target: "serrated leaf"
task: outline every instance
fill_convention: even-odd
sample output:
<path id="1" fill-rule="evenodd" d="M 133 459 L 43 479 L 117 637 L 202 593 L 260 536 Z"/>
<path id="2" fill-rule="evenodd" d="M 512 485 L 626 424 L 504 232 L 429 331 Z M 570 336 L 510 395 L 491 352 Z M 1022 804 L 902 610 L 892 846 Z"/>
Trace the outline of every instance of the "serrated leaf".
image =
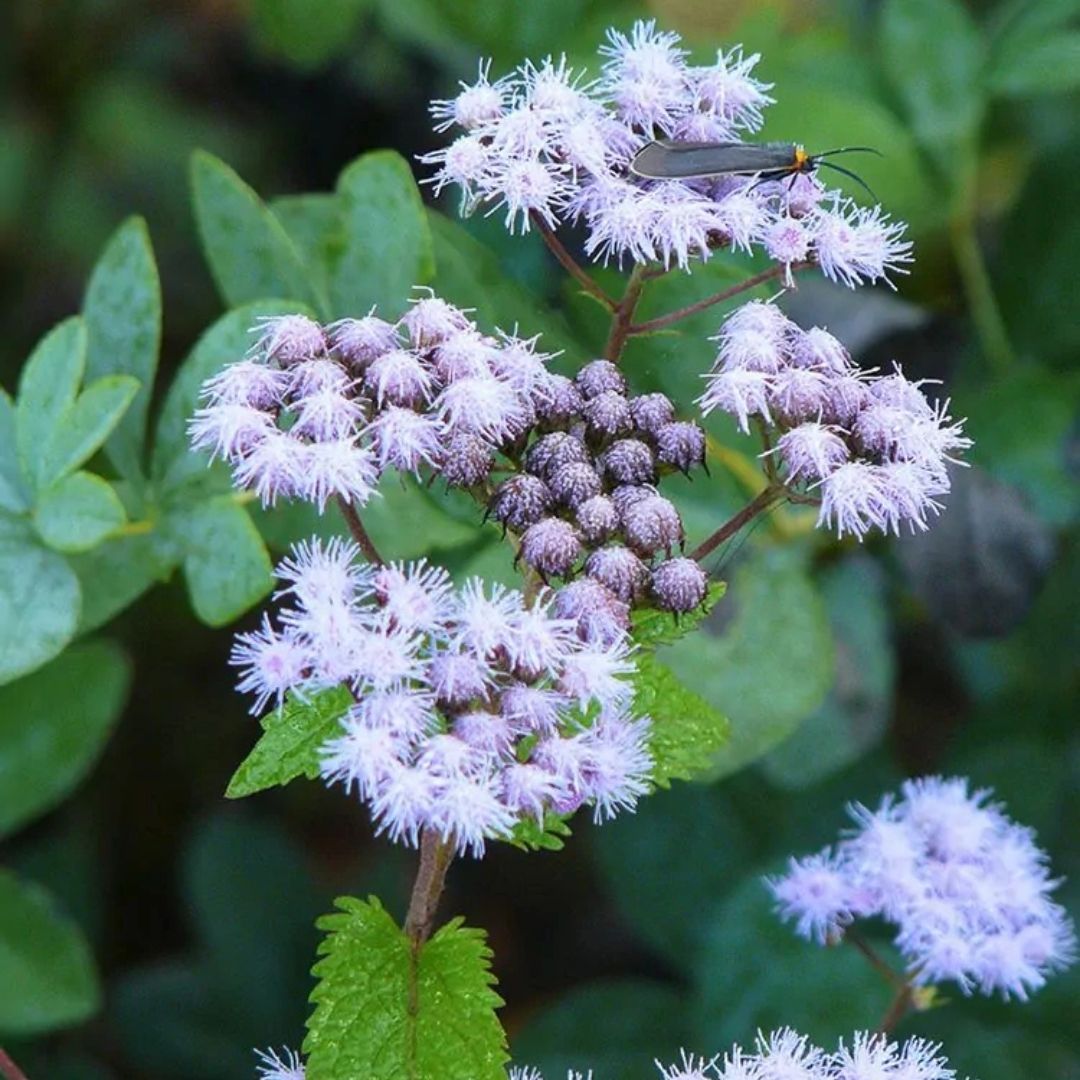
<path id="1" fill-rule="evenodd" d="M 130 679 L 129 665 L 120 649 L 106 641 L 77 644 L 47 666 L 0 689 L 0 790 L 5 794 L 0 804 L 0 838 L 55 806 L 92 769 L 123 707 Z"/>
<path id="2" fill-rule="evenodd" d="M 225 304 L 232 307 L 271 297 L 293 297 L 306 303 L 319 304 L 298 251 L 276 218 L 259 197 L 226 163 L 204 151 L 196 151 L 192 157 L 190 170 L 194 210 L 202 245 L 218 290 Z"/>
<path id="3" fill-rule="evenodd" d="M 63 478 L 41 493 L 33 513 L 34 526 L 44 543 L 55 550 L 67 553 L 86 551 L 96 546 L 126 521 L 125 508 L 110 483 L 90 472 L 80 471 Z"/>
<path id="4" fill-rule="evenodd" d="M 87 461 L 112 435 L 122 423 L 127 411 L 137 396 L 140 388 L 137 380 L 127 375 L 106 375 L 96 380 L 80 393 L 77 399 L 62 416 L 53 439 L 43 453 L 39 473 L 39 483 L 43 487 L 54 483 Z"/>
<path id="5" fill-rule="evenodd" d="M 651 781 L 659 787 L 668 787 L 673 779 L 686 780 L 710 768 L 712 758 L 728 739 L 731 725 L 726 717 L 702 697 L 685 687 L 670 669 L 659 663 L 649 653 L 637 656 L 637 670 L 634 680 L 634 712 L 639 715 L 648 715 L 652 722 L 649 749 L 654 761 Z"/>
<path id="6" fill-rule="evenodd" d="M 352 897 L 337 900 L 340 912 L 323 917 L 317 925 L 327 933 L 313 972 L 319 981 L 310 998 L 315 1008 L 309 1020 L 305 1044 L 308 1080 L 353 1080 L 357 1077 L 391 1076 L 405 1080 L 505 1080 L 506 1040 L 495 1011 L 503 1003 L 492 988 L 495 980 L 490 970 L 490 952 L 481 931 L 463 927 L 460 918 L 447 923 L 414 954 L 411 942 L 374 898 L 365 903 Z"/>
<path id="7" fill-rule="evenodd" d="M 181 366 L 168 391 L 158 419 L 153 452 L 152 474 L 164 493 L 170 493 L 196 477 L 203 477 L 208 469 L 205 456 L 189 452 L 185 426 L 198 406 L 200 388 L 205 380 L 226 366 L 243 358 L 253 340 L 251 331 L 260 318 L 293 313 L 311 314 L 310 310 L 293 301 L 264 300 L 236 308 L 221 317 L 204 332 Z M 224 472 L 222 478 L 222 491 L 229 490 L 228 475 Z"/>
<path id="8" fill-rule="evenodd" d="M 304 700 L 290 694 L 282 707 L 260 720 L 264 733 L 233 775 L 226 791 L 227 798 L 241 798 L 275 786 L 283 786 L 299 776 L 315 779 L 319 774 L 319 747 L 339 732 L 341 719 L 354 701 L 349 691 L 342 686 L 313 693 Z"/>
<path id="9" fill-rule="evenodd" d="M 163 531 L 176 540 L 183 554 L 182 561 L 189 594 L 195 614 L 208 625 L 220 626 L 232 621 L 269 593 L 273 584 L 270 558 L 263 540 L 244 507 L 238 504 L 234 496 L 225 495 L 178 507 L 168 514 L 162 525 Z"/>
<path id="10" fill-rule="evenodd" d="M 337 187 L 346 244 L 335 261 L 330 284 L 330 304 L 334 317 L 363 315 L 376 305 L 383 316 L 394 320 L 405 310 L 414 286 L 427 284 L 435 274 L 432 239 L 420 194 L 408 162 L 394 151 L 376 151 L 361 156 L 342 172 Z"/>
<path id="11" fill-rule="evenodd" d="M 0 869 L 0 1033 L 27 1036 L 53 1030 L 79 1022 L 95 1012 L 100 1003 L 100 989 L 90 950 L 80 930 L 56 908 L 48 894 L 32 883 L 20 880 L 8 871 Z"/>
<path id="12" fill-rule="evenodd" d="M 14 402 L 6 392 L 0 387 L 0 509 L 18 514 L 27 511 L 31 505 L 31 495 L 20 467 L 16 435 L 16 418 Z"/>
<path id="13" fill-rule="evenodd" d="M 678 615 L 655 608 L 636 608 L 632 614 L 631 636 L 635 644 L 642 648 L 649 649 L 673 643 L 697 628 L 724 595 L 726 590 L 726 582 L 710 582 L 703 604 L 690 612 Z"/>
<path id="14" fill-rule="evenodd" d="M 0 684 L 8 682 L 41 666 L 57 655 L 74 635 L 80 610 L 80 592 L 77 578 L 63 557 L 36 544 L 27 536 L 11 535 L 0 540 Z"/>
<path id="15" fill-rule="evenodd" d="M 133 377 L 138 385 L 137 394 L 106 444 L 106 452 L 121 475 L 133 481 L 142 475 L 148 411 L 158 362 L 162 323 L 161 289 L 154 255 L 145 220 L 136 217 L 126 220 L 113 235 L 93 270 L 82 308 L 88 334 L 87 373 L 92 378 L 121 375 Z"/>
<path id="16" fill-rule="evenodd" d="M 526 817 L 516 824 L 509 839 L 510 843 L 523 850 L 530 851 L 546 850 L 553 851 L 563 850 L 565 837 L 572 835 L 565 815 L 550 812 L 545 813 L 542 824 L 532 817 Z"/>
<path id="17" fill-rule="evenodd" d="M 17 449 L 22 473 L 35 488 L 42 486 L 42 479 L 50 446 L 61 429 L 61 421 L 74 404 L 85 369 L 87 336 L 83 321 L 75 316 L 57 325 L 39 342 L 22 370 L 15 409 L 15 425 Z"/>

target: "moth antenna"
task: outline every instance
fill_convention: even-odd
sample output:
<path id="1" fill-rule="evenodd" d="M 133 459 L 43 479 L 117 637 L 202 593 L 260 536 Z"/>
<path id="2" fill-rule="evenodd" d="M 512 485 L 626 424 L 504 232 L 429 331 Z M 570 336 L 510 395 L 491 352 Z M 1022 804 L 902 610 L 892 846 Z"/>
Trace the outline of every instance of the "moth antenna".
<path id="1" fill-rule="evenodd" d="M 876 148 L 864 146 L 845 146 L 847 147 L 834 148 L 812 156 L 816 159 L 843 153 L 854 152 L 868 152 L 880 157 L 886 156 Z"/>
<path id="2" fill-rule="evenodd" d="M 826 167 L 834 170 L 852 179 L 868 192 L 872 199 L 876 202 L 881 202 L 874 192 L 865 181 L 855 173 L 843 167 L 830 162 L 820 162 L 820 167 Z"/>

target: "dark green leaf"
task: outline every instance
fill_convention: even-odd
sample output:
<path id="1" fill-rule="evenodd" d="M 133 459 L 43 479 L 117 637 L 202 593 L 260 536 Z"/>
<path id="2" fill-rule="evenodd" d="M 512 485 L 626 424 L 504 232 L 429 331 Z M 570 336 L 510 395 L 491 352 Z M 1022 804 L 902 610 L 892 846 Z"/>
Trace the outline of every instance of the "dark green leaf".
<path id="1" fill-rule="evenodd" d="M 686 688 L 671 671 L 648 654 L 637 656 L 637 672 L 634 679 L 634 708 L 636 714 L 649 716 L 652 722 L 649 749 L 654 761 L 651 779 L 659 787 L 668 787 L 673 779 L 686 780 L 709 769 L 716 753 L 729 738 L 730 724 L 726 717 L 702 697 Z"/>
<path id="2" fill-rule="evenodd" d="M 206 456 L 189 452 L 185 426 L 198 407 L 200 387 L 207 379 L 229 364 L 243 358 L 253 340 L 251 329 L 261 318 L 298 312 L 311 315 L 311 311 L 286 301 L 264 300 L 236 308 L 222 316 L 205 331 L 186 358 L 168 391 L 158 419 L 153 452 L 152 476 L 160 483 L 163 492 L 169 493 L 206 473 Z M 226 475 L 223 479 L 223 490 L 230 489 Z"/>
<path id="3" fill-rule="evenodd" d="M 130 679 L 130 670 L 122 651 L 105 641 L 76 645 L 46 667 L 0 688 L 0 788 L 5 794 L 0 806 L 0 838 L 55 806 L 92 769 L 122 709 Z"/>
<path id="4" fill-rule="evenodd" d="M 533 1018 L 514 1040 L 514 1061 L 538 1067 L 546 1077 L 557 1078 L 595 1070 L 595 1076 L 634 1080 L 656 1080 L 655 1058 L 667 1063 L 677 1061 L 679 1048 L 696 1049 L 689 1041 L 685 999 L 670 986 L 642 979 L 596 982 L 580 986 L 563 995 L 558 1002 Z"/>
<path id="5" fill-rule="evenodd" d="M 953 155 L 974 137 L 984 106 L 980 76 L 984 49 L 978 28 L 960 0 L 887 0 L 882 13 L 879 41 L 881 63 L 907 110 L 915 135 L 923 145 L 938 157 L 939 164 L 955 169 Z"/>
<path id="6" fill-rule="evenodd" d="M 99 1006 L 100 990 L 90 950 L 78 928 L 56 909 L 48 895 L 32 883 L 21 881 L 7 871 L 0 869 L 0 1031 L 12 1035 L 31 1035 L 75 1024 L 93 1014 Z"/>
<path id="7" fill-rule="evenodd" d="M 0 538 L 0 633 L 0 684 L 8 682 L 43 665 L 59 653 L 74 634 L 79 615 L 80 603 L 79 583 L 73 571 L 62 556 L 39 546 L 28 537 L 11 536 Z"/>
<path id="8" fill-rule="evenodd" d="M 337 687 L 312 694 L 303 700 L 290 694 L 283 707 L 260 720 L 264 733 L 233 775 L 226 792 L 227 798 L 241 798 L 275 786 L 281 786 L 300 776 L 315 779 L 319 774 L 319 748 L 339 732 L 341 719 L 354 700 L 348 689 Z"/>
<path id="9" fill-rule="evenodd" d="M 126 516 L 123 504 L 107 481 L 89 472 L 80 471 L 67 476 L 42 492 L 34 509 L 33 520 L 38 533 L 46 545 L 58 551 L 71 553 L 89 550 L 98 545 L 125 522 Z"/>
<path id="10" fill-rule="evenodd" d="M 281 225 L 255 192 L 226 163 L 204 151 L 196 151 L 191 160 L 191 179 L 195 214 L 203 247 L 222 300 L 231 307 L 273 297 L 288 297 L 319 306 L 319 298 L 315 295 L 299 253 Z"/>
<path id="11" fill-rule="evenodd" d="M 695 633 L 656 654 L 685 685 L 731 719 L 730 736 L 713 760 L 712 776 L 728 775 L 759 757 L 785 738 L 819 706 L 833 679 L 833 646 L 823 601 L 792 553 L 771 549 L 743 567 L 736 578 L 726 604 L 735 603 L 737 612 L 721 638 L 707 632 Z"/>
<path id="12" fill-rule="evenodd" d="M 434 273 L 432 239 L 420 194 L 407 161 L 394 151 L 376 151 L 363 155 L 346 168 L 338 180 L 337 190 L 346 242 L 334 263 L 330 291 L 331 310 L 335 317 L 364 315 L 375 304 L 382 316 L 394 320 L 405 310 L 414 286 L 428 284 Z"/>
<path id="13" fill-rule="evenodd" d="M 1080 84 L 1080 34 L 1074 22 L 1080 13 L 1080 5 L 1074 0 L 1045 0 L 1034 5 L 1028 0 L 1017 0 L 996 9 L 995 18 L 999 25 L 992 41 L 988 65 L 988 79 L 991 90 L 1000 96 L 1019 97 L 1070 90 Z"/>
<path id="14" fill-rule="evenodd" d="M 370 5 L 373 0 L 324 0 L 319 6 L 318 17 L 312 18 L 312 10 L 307 0 L 253 0 L 254 29 L 264 45 L 300 66 L 318 66 L 346 48 L 353 37 L 361 15 Z"/>
<path id="15" fill-rule="evenodd" d="M 139 386 L 134 401 L 110 438 L 106 450 L 117 469 L 130 480 L 141 475 L 149 405 L 156 371 L 161 337 L 161 298 L 158 274 L 146 224 L 141 218 L 130 218 L 116 231 L 96 265 L 87 288 L 83 310 L 88 335 L 87 376 L 96 379 L 108 375 L 126 375 L 134 378 Z"/>
<path id="16" fill-rule="evenodd" d="M 520 820 L 514 828 L 509 842 L 525 851 L 536 851 L 541 850 L 558 851 L 563 849 L 565 837 L 572 834 L 565 816 L 549 812 L 544 817 L 542 825 L 531 817 Z"/>
<path id="17" fill-rule="evenodd" d="M 313 193 L 275 198 L 270 203 L 270 208 L 297 248 L 304 262 L 309 279 L 318 296 L 329 296 L 330 269 L 346 245 L 340 202 L 335 193 Z"/>
<path id="18" fill-rule="evenodd" d="M 261 537 L 247 512 L 233 496 L 225 495 L 173 509 L 163 523 L 163 529 L 178 542 L 183 552 L 183 565 L 191 602 L 197 616 L 208 625 L 219 626 L 229 623 L 255 604 L 271 590 L 273 582 L 269 555 Z"/>
<path id="19" fill-rule="evenodd" d="M 407 1080 L 505 1080 L 506 1038 L 494 1011 L 503 1003 L 492 988 L 495 980 L 490 971 L 490 954 L 481 931 L 465 928 L 457 918 L 441 928 L 414 957 L 411 943 L 374 898 L 365 903 L 350 897 L 337 900 L 340 911 L 319 920 L 318 926 L 328 933 L 313 972 L 319 981 L 311 997 L 314 1006 L 304 1046 L 309 1080 L 345 1080 L 356 1077 L 392 1076 Z"/>
<path id="20" fill-rule="evenodd" d="M 821 707 L 808 717 L 788 739 L 773 750 L 761 763 L 767 775 L 779 785 L 802 789 L 852 763 L 882 738 L 890 717 L 894 687 L 895 668 L 883 574 L 879 564 L 866 556 L 854 555 L 829 568 L 822 577 L 821 585 L 836 646 L 836 679 Z"/>
<path id="21" fill-rule="evenodd" d="M 723 582 L 710 582 L 705 601 L 691 612 L 677 615 L 654 608 L 637 608 L 633 611 L 631 635 L 635 644 L 644 649 L 654 649 L 659 646 L 672 644 L 697 628 L 724 595 L 727 585 Z"/>
<path id="22" fill-rule="evenodd" d="M 20 467 L 16 435 L 16 418 L 15 407 L 9 395 L 0 387 L 0 511 L 7 511 L 18 514 L 29 509 L 31 505 L 31 495 Z"/>
<path id="23" fill-rule="evenodd" d="M 35 488 L 41 486 L 48 450 L 61 426 L 61 421 L 74 404 L 85 369 L 87 336 L 83 320 L 73 317 L 57 325 L 39 343 L 22 370 L 15 410 L 16 441 L 22 472 Z"/>

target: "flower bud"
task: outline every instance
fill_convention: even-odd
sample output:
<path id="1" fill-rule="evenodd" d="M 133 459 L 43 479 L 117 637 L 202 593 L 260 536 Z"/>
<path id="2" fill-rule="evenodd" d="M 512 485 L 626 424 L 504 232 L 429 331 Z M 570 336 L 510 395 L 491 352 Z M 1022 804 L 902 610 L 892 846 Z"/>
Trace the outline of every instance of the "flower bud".
<path id="1" fill-rule="evenodd" d="M 446 448 L 440 470 L 442 475 L 450 486 L 461 487 L 470 487 L 482 483 L 489 475 L 494 463 L 494 454 L 490 445 L 479 437 L 468 433 L 459 433 L 452 436 Z"/>
<path id="2" fill-rule="evenodd" d="M 518 473 L 505 480 L 496 491 L 489 505 L 489 515 L 507 527 L 520 532 L 540 520 L 553 503 L 552 493 L 546 484 L 538 478 L 526 473 Z"/>
<path id="3" fill-rule="evenodd" d="M 619 515 L 620 523 L 624 520 L 629 509 L 638 502 L 656 494 L 655 488 L 647 486 L 635 485 L 622 485 L 615 488 L 611 494 L 611 498 Z"/>
<path id="4" fill-rule="evenodd" d="M 456 332 L 469 329 L 474 325 L 464 311 L 435 296 L 431 295 L 414 301 L 412 307 L 403 317 L 401 322 L 408 332 L 411 344 L 417 348 L 428 348 L 441 342 Z"/>
<path id="5" fill-rule="evenodd" d="M 549 374 L 533 388 L 531 396 L 539 423 L 559 427 L 565 427 L 579 417 L 584 406 L 584 399 L 572 380 L 563 375 Z"/>
<path id="6" fill-rule="evenodd" d="M 630 612 L 628 604 L 594 578 L 586 576 L 578 578 L 561 589 L 555 595 L 554 612 L 559 617 L 576 621 L 579 636 L 586 642 L 608 645 L 618 640 L 630 629 Z"/>
<path id="7" fill-rule="evenodd" d="M 708 579 L 706 574 L 697 563 L 690 559 L 681 557 L 666 560 L 653 570 L 651 578 L 651 593 L 658 607 L 664 610 L 676 613 L 686 613 L 698 607 L 707 595 Z"/>
<path id="8" fill-rule="evenodd" d="M 626 546 L 615 545 L 597 549 L 589 555 L 584 565 L 585 574 L 607 587 L 613 594 L 626 603 L 632 603 L 636 596 L 642 593 L 649 580 L 649 571 L 640 558 Z"/>
<path id="9" fill-rule="evenodd" d="M 367 367 L 364 378 L 365 385 L 374 397 L 379 409 L 385 404 L 414 408 L 429 401 L 431 389 L 431 375 L 417 354 L 409 350 L 395 349 L 378 357 Z"/>
<path id="10" fill-rule="evenodd" d="M 632 420 L 628 401 L 623 395 L 613 390 L 608 390 L 597 395 L 586 403 L 583 412 L 589 434 L 599 438 L 610 438 L 629 433 L 632 427 Z"/>
<path id="11" fill-rule="evenodd" d="M 652 450 L 647 444 L 637 439 L 630 438 L 616 441 L 604 452 L 601 458 L 602 467 L 606 475 L 617 484 L 641 485 L 652 483 L 655 479 L 656 468 Z"/>
<path id="12" fill-rule="evenodd" d="M 580 537 L 573 525 L 558 518 L 550 517 L 541 520 L 532 525 L 524 532 L 521 542 L 520 556 L 544 577 L 553 576 L 565 576 L 571 570 L 581 553 Z"/>
<path id="13" fill-rule="evenodd" d="M 582 463 L 569 463 L 557 469 L 550 469 L 548 473 L 550 489 L 556 501 L 572 510 L 576 509 L 581 503 L 601 493 L 602 483 L 596 470 L 590 465 Z"/>
<path id="14" fill-rule="evenodd" d="M 630 399 L 631 416 L 636 429 L 644 434 L 653 435 L 661 427 L 674 419 L 674 406 L 668 397 L 660 392 L 635 397 Z"/>
<path id="15" fill-rule="evenodd" d="M 703 429 L 694 422 L 673 422 L 662 426 L 656 433 L 657 456 L 660 462 L 675 467 L 684 474 L 688 474 L 691 468 L 704 464 L 706 455 L 706 438 Z"/>
<path id="16" fill-rule="evenodd" d="M 537 440 L 527 452 L 525 460 L 525 467 L 528 472 L 545 480 L 549 478 L 552 473 L 572 463 L 591 464 L 591 456 L 586 446 L 578 439 L 572 435 L 557 431 L 543 436 Z"/>
<path id="17" fill-rule="evenodd" d="M 629 546 L 647 558 L 662 549 L 669 551 L 675 545 L 682 542 L 684 534 L 681 519 L 674 505 L 667 499 L 655 494 L 632 505 L 624 516 L 623 531 Z"/>
<path id="18" fill-rule="evenodd" d="M 331 344 L 341 358 L 356 372 L 362 372 L 376 357 L 399 347 L 400 342 L 397 329 L 387 322 L 371 314 L 361 319 L 342 319 L 329 326 Z"/>
<path id="19" fill-rule="evenodd" d="M 581 368 L 575 379 L 576 386 L 584 397 L 590 400 L 606 392 L 613 392 L 624 396 L 628 387 L 626 379 L 615 363 L 598 358 Z"/>
<path id="20" fill-rule="evenodd" d="M 586 543 L 594 546 L 604 542 L 619 528 L 619 516 L 615 504 L 608 496 L 597 495 L 584 501 L 577 507 L 575 516 L 578 527 Z"/>
<path id="21" fill-rule="evenodd" d="M 322 356 L 326 353 L 326 343 L 323 331 L 319 324 L 303 315 L 291 314 L 287 315 L 266 317 L 258 319 L 259 331 L 256 347 L 263 350 L 267 358 L 276 360 L 283 366 L 288 366 L 299 361 Z"/>

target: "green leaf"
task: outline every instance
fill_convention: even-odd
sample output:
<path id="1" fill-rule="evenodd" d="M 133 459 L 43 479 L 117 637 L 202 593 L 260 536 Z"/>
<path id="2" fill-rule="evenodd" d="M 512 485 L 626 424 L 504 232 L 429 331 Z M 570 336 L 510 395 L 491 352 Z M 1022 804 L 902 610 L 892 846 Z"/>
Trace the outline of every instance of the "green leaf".
<path id="1" fill-rule="evenodd" d="M 1080 34 L 1075 25 L 1080 6 L 1075 0 L 1045 0 L 1035 5 L 1028 0 L 1020 0 L 994 12 L 1000 28 L 993 38 L 987 69 L 991 92 L 1003 97 L 1022 97 L 1073 90 L 1080 84 Z"/>
<path id="2" fill-rule="evenodd" d="M 336 193 L 312 193 L 279 197 L 271 200 L 269 206 L 297 248 L 303 260 L 313 288 L 320 297 L 328 296 L 331 267 L 344 248 L 345 236 L 340 203 Z"/>
<path id="3" fill-rule="evenodd" d="M 183 565 L 192 605 L 197 616 L 208 625 L 221 626 L 231 622 L 270 592 L 273 584 L 271 562 L 263 540 L 247 512 L 233 497 L 226 495 L 179 507 L 172 511 L 163 522 L 163 529 L 178 541 L 183 551 Z"/>
<path id="4" fill-rule="evenodd" d="M 304 1045 L 309 1080 L 349 1080 L 356 1077 L 392 1076 L 404 1080 L 505 1080 L 506 1042 L 495 1011 L 503 1003 L 493 989 L 489 950 L 481 931 L 463 927 L 460 918 L 447 923 L 414 954 L 410 941 L 373 897 L 366 903 L 351 897 L 337 900 L 339 912 L 319 919 L 318 927 L 327 932 L 313 973 L 319 981 L 310 998 L 314 1005 Z"/>
<path id="5" fill-rule="evenodd" d="M 20 467 L 16 433 L 16 416 L 15 407 L 9 395 L 0 387 L 0 509 L 17 514 L 27 511 L 31 505 L 31 496 Z"/>
<path id="6" fill-rule="evenodd" d="M 315 779 L 319 776 L 319 747 L 339 732 L 341 719 L 355 700 L 345 687 L 336 687 L 311 694 L 305 700 L 290 694 L 282 707 L 259 720 L 264 733 L 233 775 L 226 791 L 226 798 L 241 798 L 275 786 L 283 786 L 299 776 Z"/>
<path id="7" fill-rule="evenodd" d="M 319 306 L 319 298 L 315 295 L 299 253 L 281 225 L 255 192 L 223 161 L 204 151 L 195 151 L 190 170 L 195 215 L 202 244 L 221 298 L 230 307 L 272 297 L 288 297 Z"/>
<path id="8" fill-rule="evenodd" d="M 361 156 L 342 172 L 337 187 L 346 242 L 333 267 L 330 291 L 331 309 L 335 317 L 363 315 L 375 304 L 385 318 L 396 319 L 406 308 L 414 286 L 427 284 L 435 274 L 432 239 L 420 194 L 407 161 L 394 151 L 376 151 Z"/>
<path id="9" fill-rule="evenodd" d="M 130 681 L 130 668 L 123 653 L 111 643 L 100 641 L 76 645 L 46 667 L 0 688 L 0 788 L 5 794 L 0 806 L 0 838 L 57 805 L 94 766 L 122 709 Z"/>
<path id="10" fill-rule="evenodd" d="M 126 375 L 106 375 L 90 384 L 62 416 L 51 443 L 43 453 L 39 473 L 39 484 L 44 487 L 67 475 L 89 459 L 122 423 L 127 411 L 140 391 L 138 380 Z"/>
<path id="11" fill-rule="evenodd" d="M 514 1059 L 540 1068 L 546 1078 L 586 1075 L 591 1068 L 596 1076 L 632 1080 L 655 1080 L 657 1073 L 654 1058 L 669 1063 L 678 1060 L 679 1048 L 689 1045 L 685 997 L 667 984 L 640 978 L 591 982 L 574 988 L 532 1019 L 514 1039 Z"/>
<path id="12" fill-rule="evenodd" d="M 823 600 L 790 551 L 769 550 L 741 569 L 735 580 L 730 599 L 736 606 L 736 614 L 721 638 L 701 631 L 659 651 L 657 656 L 682 682 L 731 719 L 730 736 L 713 760 L 710 776 L 725 776 L 752 762 L 788 736 L 822 701 L 833 679 L 833 645 Z"/>
<path id="13" fill-rule="evenodd" d="M 572 834 L 565 815 L 546 812 L 542 824 L 538 823 L 535 818 L 530 817 L 520 820 L 514 828 L 509 841 L 516 847 L 526 851 L 536 851 L 541 850 L 558 851 L 564 848 L 564 838 Z"/>
<path id="14" fill-rule="evenodd" d="M 111 460 L 121 474 L 130 480 L 142 475 L 148 410 L 157 367 L 162 325 L 160 282 L 146 224 L 141 218 L 130 218 L 116 231 L 96 264 L 87 289 L 83 309 L 88 336 L 87 373 L 95 379 L 109 375 L 133 376 L 139 386 L 135 399 L 105 446 Z"/>
<path id="15" fill-rule="evenodd" d="M 253 20 L 255 32 L 265 46 L 303 67 L 316 67 L 346 49 L 353 37 L 360 17 L 373 0 L 324 0 L 319 6 L 318 17 L 313 18 L 309 0 L 253 0 Z"/>
<path id="16" fill-rule="evenodd" d="M 203 382 L 229 364 L 242 359 L 252 342 L 251 329 L 260 318 L 299 312 L 310 315 L 310 311 L 287 301 L 264 300 L 236 308 L 221 317 L 204 332 L 181 366 L 168 391 L 158 420 L 153 451 L 152 474 L 164 493 L 171 492 L 195 477 L 204 477 L 207 467 L 205 456 L 189 452 L 186 425 L 198 406 L 199 392 Z M 223 479 L 223 490 L 230 490 L 226 472 Z"/>
<path id="17" fill-rule="evenodd" d="M 89 472 L 81 471 L 65 477 L 41 493 L 33 514 L 35 528 L 46 545 L 61 552 L 77 552 L 89 550 L 102 542 L 106 537 L 124 524 L 126 517 L 124 507 L 111 485 L 103 479 Z"/>
<path id="18" fill-rule="evenodd" d="M 766 774 L 780 786 L 802 789 L 853 763 L 882 738 L 890 719 L 895 679 L 895 668 L 884 576 L 879 563 L 860 553 L 831 566 L 822 577 L 821 585 L 836 646 L 836 679 L 821 707 L 809 716 L 790 737 L 761 761 Z"/>
<path id="19" fill-rule="evenodd" d="M 745 1042 L 754 1031 L 790 1026 L 820 1045 L 834 1044 L 838 1034 L 863 1029 L 884 1013 L 890 999 L 891 988 L 850 944 L 827 949 L 796 936 L 791 927 L 782 923 L 773 911 L 770 896 L 761 878 L 754 874 L 712 913 L 711 925 L 697 947 L 688 957 L 696 975 L 697 993 L 692 1001 L 692 1013 L 696 1022 L 695 1043 L 712 1048 Z"/>
<path id="20" fill-rule="evenodd" d="M 960 0 L 887 0 L 882 13 L 879 46 L 882 64 L 905 107 L 917 139 L 938 158 L 939 166 L 956 168 L 950 157 L 974 138 L 984 107 L 980 76 L 984 50 L 979 30 Z"/>
<path id="21" fill-rule="evenodd" d="M 18 454 L 23 474 L 35 488 L 41 486 L 49 449 L 61 426 L 61 421 L 74 404 L 85 369 L 87 340 L 85 325 L 80 318 L 72 317 L 57 325 L 39 343 L 22 370 L 15 410 L 15 429 Z"/>
<path id="22" fill-rule="evenodd" d="M 637 670 L 634 680 L 634 709 L 637 714 L 650 716 L 652 722 L 649 749 L 654 761 L 651 779 L 658 787 L 668 787 L 673 779 L 689 780 L 697 773 L 709 770 L 713 756 L 729 738 L 730 724 L 726 717 L 701 696 L 686 688 L 670 669 L 659 663 L 649 653 L 637 657 Z"/>
<path id="23" fill-rule="evenodd" d="M 62 556 L 39 546 L 28 538 L 14 535 L 0 539 L 0 684 L 6 683 L 43 665 L 59 653 L 74 635 L 80 611 L 80 593 L 78 580 L 67 562 Z"/>
<path id="24" fill-rule="evenodd" d="M 672 644 L 697 628 L 724 595 L 727 587 L 724 582 L 710 582 L 704 602 L 689 613 L 677 615 L 654 608 L 636 608 L 632 614 L 631 637 L 640 648 L 653 649 L 659 646 Z"/>
<path id="25" fill-rule="evenodd" d="M 82 934 L 73 923 L 56 909 L 48 894 L 33 884 L 21 881 L 8 871 L 0 869 L 0 1033 L 28 1036 L 71 1025 L 91 1016 L 100 1005 L 100 989 L 90 950 Z"/>

